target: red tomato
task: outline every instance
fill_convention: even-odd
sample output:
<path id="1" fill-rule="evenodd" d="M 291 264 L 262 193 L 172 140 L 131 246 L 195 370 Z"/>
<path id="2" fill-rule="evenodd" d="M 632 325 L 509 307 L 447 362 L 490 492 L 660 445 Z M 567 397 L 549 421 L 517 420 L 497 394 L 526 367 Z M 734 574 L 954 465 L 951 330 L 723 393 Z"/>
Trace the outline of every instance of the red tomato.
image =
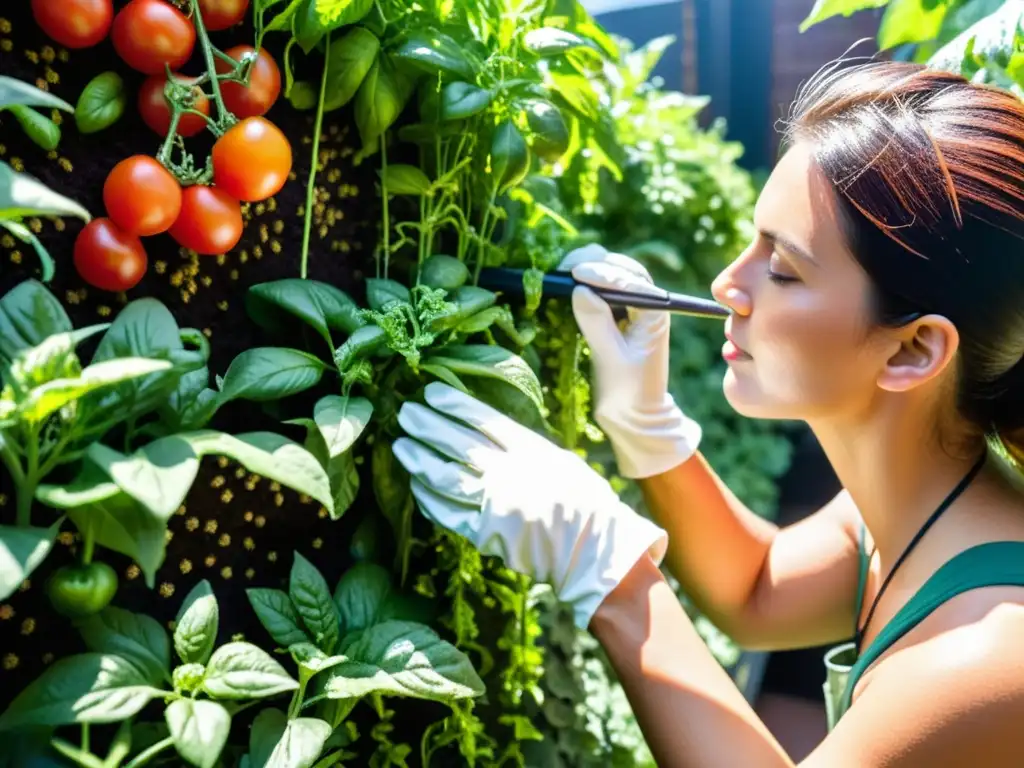
<path id="1" fill-rule="evenodd" d="M 243 227 L 240 203 L 225 191 L 210 186 L 194 185 L 186 188 L 183 193 L 181 213 L 168 233 L 181 245 L 203 255 L 218 255 L 231 250 L 241 238 Z"/>
<path id="2" fill-rule="evenodd" d="M 31 7 L 35 21 L 47 36 L 59 44 L 71 49 L 87 48 L 97 44 L 106 38 L 110 30 L 114 14 L 111 0 L 32 0 Z"/>
<path id="3" fill-rule="evenodd" d="M 138 95 L 138 109 L 143 120 L 147 126 L 161 136 L 166 136 L 170 126 L 170 107 L 164 95 L 166 77 L 162 74 L 152 76 L 146 79 L 140 88 Z M 183 113 L 178 124 L 177 133 L 185 138 L 193 136 L 204 130 L 208 124 L 198 115 Z M 196 96 L 192 108 L 206 115 L 210 115 L 210 102 L 200 87 L 193 90 Z M 198 78 L 182 77 L 188 83 L 194 82 Z"/>
<path id="4" fill-rule="evenodd" d="M 212 150 L 214 183 L 221 189 L 239 200 L 253 202 L 264 200 L 280 191 L 287 180 L 292 166 L 292 151 L 287 138 L 274 124 L 261 117 L 252 117 L 239 122 L 218 139 Z"/>
<path id="5" fill-rule="evenodd" d="M 76 239 L 73 252 L 73 262 L 78 273 L 86 283 L 102 290 L 115 292 L 128 290 L 136 286 L 145 274 L 149 262 L 140 238 L 125 232 L 107 218 L 95 218 L 85 226 Z"/>
<path id="6" fill-rule="evenodd" d="M 199 6 L 203 21 L 208 31 L 220 31 L 240 23 L 244 17 L 249 5 L 249 0 L 199 0 Z"/>
<path id="7" fill-rule="evenodd" d="M 155 158 L 145 155 L 135 155 L 119 162 L 108 175 L 103 188 L 103 199 L 109 218 L 125 232 L 139 236 L 151 236 L 167 231 L 180 214 L 182 200 L 182 191 L 177 179 Z"/>
<path id="8" fill-rule="evenodd" d="M 261 49 L 250 69 L 248 87 L 232 82 L 221 83 L 221 90 L 226 107 L 240 119 L 265 115 L 278 99 L 281 88 L 281 73 L 274 59 L 265 49 Z M 243 55 L 255 53 L 255 48 L 247 45 L 238 45 L 223 52 L 236 61 L 242 61 Z M 230 72 L 230 66 L 219 57 L 215 63 L 216 71 L 222 74 Z"/>
<path id="9" fill-rule="evenodd" d="M 196 40 L 196 34 L 191 22 L 176 8 L 163 0 L 131 0 L 115 17 L 112 28 L 112 39 L 115 50 L 124 62 L 137 71 L 152 75 L 162 73 L 166 63 L 173 70 L 180 68 L 191 57 Z"/>

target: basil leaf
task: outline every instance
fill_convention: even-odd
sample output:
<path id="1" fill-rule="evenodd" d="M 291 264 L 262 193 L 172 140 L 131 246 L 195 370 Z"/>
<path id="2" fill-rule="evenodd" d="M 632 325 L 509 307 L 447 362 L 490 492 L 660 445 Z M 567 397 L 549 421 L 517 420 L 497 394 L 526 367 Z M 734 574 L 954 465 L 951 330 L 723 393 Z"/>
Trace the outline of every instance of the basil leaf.
<path id="1" fill-rule="evenodd" d="M 221 385 L 220 400 L 222 404 L 235 399 L 243 399 L 261 402 L 275 400 L 302 392 L 318 384 L 326 366 L 314 355 L 288 348 L 260 347 L 247 350 L 238 355 L 230 364 Z"/>
<path id="2" fill-rule="evenodd" d="M 280 590 L 261 588 L 252 588 L 245 591 L 250 603 L 264 627 L 278 645 L 286 648 L 307 641 L 309 636 L 301 626 L 301 620 L 287 594 Z"/>
<path id="3" fill-rule="evenodd" d="M 207 664 L 215 646 L 219 624 L 219 606 L 208 580 L 202 579 L 187 595 L 177 616 L 174 633 L 174 644 L 176 652 L 183 663 L 194 663 Z"/>
<path id="4" fill-rule="evenodd" d="M 400 164 L 389 164 L 381 175 L 383 183 L 388 194 L 404 194 L 418 196 L 426 195 L 430 190 L 431 184 L 430 180 L 424 172 L 416 166 Z"/>
<path id="5" fill-rule="evenodd" d="M 536 99 L 529 101 L 526 106 L 526 114 L 529 127 L 533 133 L 532 148 L 537 155 L 548 162 L 555 162 L 568 150 L 570 143 L 570 135 L 569 130 L 561 113 L 553 104 L 544 100 Z"/>
<path id="6" fill-rule="evenodd" d="M 53 726 L 77 723 L 114 723 L 132 717 L 154 698 L 164 696 L 166 692 L 148 685 L 141 671 L 131 662 L 116 655 L 86 653 L 60 659 L 45 669 L 44 673 L 19 693 L 0 717 L 0 732 L 32 726 Z"/>
<path id="7" fill-rule="evenodd" d="M 266 697 L 298 689 L 298 685 L 281 665 L 260 648 L 245 642 L 232 642 L 218 648 L 213 654 L 206 669 L 206 676 L 203 682 L 203 690 L 212 697 L 219 699 L 245 699 Z"/>
<path id="8" fill-rule="evenodd" d="M 453 292 L 465 284 L 469 277 L 469 270 L 465 263 L 450 255 L 434 253 L 422 263 L 420 270 L 420 279 L 421 283 L 430 287 L 443 289 L 448 292 Z"/>
<path id="9" fill-rule="evenodd" d="M 167 400 L 159 409 L 159 426 L 164 434 L 173 434 L 177 432 L 201 429 L 207 425 L 219 406 L 219 393 L 208 387 L 209 379 L 209 369 L 204 366 L 181 376 L 176 387 L 168 396 Z"/>
<path id="10" fill-rule="evenodd" d="M 307 560 L 299 552 L 295 552 L 289 583 L 289 596 L 298 613 L 313 639 L 314 644 L 326 653 L 331 654 L 337 645 L 339 638 L 339 615 L 326 582 L 320 572 Z"/>
<path id="11" fill-rule="evenodd" d="M 287 728 L 288 718 L 286 714 L 277 708 L 269 708 L 261 711 L 254 719 L 250 734 L 249 745 L 249 751 L 251 759 L 251 768 L 265 768 L 271 754 Z"/>
<path id="12" fill-rule="evenodd" d="M 428 325 L 429 330 L 436 333 L 457 327 L 463 320 L 484 310 L 493 305 L 497 299 L 497 295 L 489 290 L 472 285 L 463 285 L 449 296 L 449 301 L 454 305 L 450 311 L 433 319 Z"/>
<path id="13" fill-rule="evenodd" d="M 377 143 L 379 138 L 398 118 L 412 94 L 414 81 L 396 68 L 389 58 L 380 55 L 375 60 L 357 92 L 355 104 L 355 113 L 356 123 L 362 143 L 362 148 L 355 158 L 357 162 L 377 151 Z"/>
<path id="14" fill-rule="evenodd" d="M 222 704 L 212 701 L 185 699 L 179 699 L 170 703 L 165 710 L 165 719 L 176 749 L 183 759 L 200 768 L 212 768 L 218 764 L 221 753 L 227 741 L 231 725 L 231 716 Z"/>
<path id="15" fill-rule="evenodd" d="M 473 79 L 476 73 L 474 68 L 465 55 L 463 46 L 449 36 L 435 30 L 425 29 L 418 29 L 410 31 L 392 52 L 394 56 L 407 62 L 421 71 L 434 75 L 440 72 L 467 80 Z"/>
<path id="16" fill-rule="evenodd" d="M 314 420 L 323 438 L 329 458 L 334 458 L 350 450 L 365 430 L 373 414 L 373 405 L 368 399 L 360 397 L 348 397 L 331 395 L 320 399 L 314 407 Z"/>
<path id="17" fill-rule="evenodd" d="M 48 91 L 44 91 L 29 83 L 8 76 L 0 75 L 0 109 L 16 105 L 39 107 L 48 107 L 62 110 L 70 113 L 74 111 L 72 105 Z"/>
<path id="18" fill-rule="evenodd" d="M 16 119 L 24 132 L 33 142 L 43 149 L 49 151 L 55 150 L 59 145 L 62 133 L 60 127 L 48 117 L 29 107 L 15 104 L 8 109 Z"/>
<path id="19" fill-rule="evenodd" d="M 127 95 L 124 82 L 120 75 L 112 71 L 95 76 L 84 88 L 78 100 L 75 110 L 75 120 L 79 131 L 84 134 L 96 133 L 116 123 L 124 114 L 127 103 Z"/>
<path id="20" fill-rule="evenodd" d="M 542 56 L 551 56 L 560 54 L 577 47 L 586 46 L 586 41 L 574 34 L 562 29 L 551 27 L 541 27 L 529 31 L 524 35 L 523 43 L 526 48 Z"/>
<path id="21" fill-rule="evenodd" d="M 57 534 L 63 522 L 62 517 L 48 528 L 0 526 L 0 600 L 5 599 L 15 592 L 24 581 L 46 558 L 50 552 Z"/>
<path id="22" fill-rule="evenodd" d="M 19 409 L 20 416 L 27 421 L 38 423 L 57 410 L 74 401 L 82 398 L 89 393 L 121 383 L 171 369 L 171 364 L 167 361 L 142 358 L 123 358 L 90 365 L 81 371 L 81 375 L 75 378 L 55 379 L 31 390 Z"/>
<path id="23" fill-rule="evenodd" d="M 132 662 L 142 674 L 146 682 L 154 686 L 162 685 L 169 673 L 170 661 L 170 646 L 167 635 L 160 623 L 151 617 L 143 614 L 138 614 L 109 605 L 98 613 L 77 622 L 77 627 L 88 649 L 97 653 L 115 655 Z"/>
<path id="24" fill-rule="evenodd" d="M 528 397 L 540 413 L 544 411 L 543 396 L 540 383 L 535 373 L 521 357 L 502 347 L 495 345 L 457 345 L 440 349 L 437 354 L 427 358 L 426 362 L 444 366 L 460 376 L 478 376 L 496 379 L 511 385 Z"/>
<path id="25" fill-rule="evenodd" d="M 380 41 L 373 33 L 362 27 L 354 27 L 343 36 L 331 42 L 329 49 L 326 77 L 325 96 L 323 108 L 327 112 L 335 110 L 347 104 L 355 95 L 375 61 L 380 49 Z"/>
<path id="26" fill-rule="evenodd" d="M 80 204 L 52 190 L 33 177 L 16 172 L 7 162 L 0 161 L 0 217 L 7 219 L 32 216 L 44 216 L 75 217 L 87 222 L 91 221 L 91 214 Z"/>
<path id="27" fill-rule="evenodd" d="M 530 151 L 523 136 L 512 120 L 505 120 L 496 128 L 492 138 L 490 150 L 491 173 L 497 193 L 501 194 L 524 179 L 528 172 L 530 163 Z"/>
<path id="28" fill-rule="evenodd" d="M 383 311 L 392 302 L 400 302 L 411 305 L 411 296 L 408 288 L 395 280 L 376 278 L 367 278 L 366 285 L 367 302 L 372 310 Z"/>
<path id="29" fill-rule="evenodd" d="M 359 698 L 370 693 L 382 693 L 445 702 L 480 696 L 485 692 L 485 687 L 468 657 L 425 625 L 402 621 L 386 621 L 349 636 L 339 650 L 348 660 L 323 672 L 322 697 L 333 699 Z"/>
<path id="30" fill-rule="evenodd" d="M 51 281 L 55 273 L 55 264 L 52 257 L 42 242 L 28 227 L 17 221 L 0 219 L 0 226 L 5 229 L 24 243 L 31 245 L 39 258 L 41 266 L 41 281 L 47 283 Z"/>
<path id="31" fill-rule="evenodd" d="M 281 331 L 284 324 L 282 314 L 290 315 L 308 324 L 333 348 L 330 330 L 336 330 L 350 334 L 365 324 L 357 304 L 344 292 L 329 284 L 309 279 L 289 278 L 256 285 L 250 288 L 246 297 L 247 314 L 260 326 L 270 331 Z"/>
<path id="32" fill-rule="evenodd" d="M 366 628 L 376 623 L 383 612 L 392 588 L 391 577 L 388 571 L 381 566 L 374 563 L 357 563 L 348 570 L 339 581 L 334 592 L 333 599 L 340 617 L 342 635 Z"/>
<path id="33" fill-rule="evenodd" d="M 301 4 L 294 13 L 292 20 L 293 39 L 307 55 L 320 43 L 327 31 L 321 21 L 316 9 L 317 0 L 302 0 Z"/>
<path id="34" fill-rule="evenodd" d="M 315 0 L 316 8 L 321 25 L 328 30 L 333 30 L 343 26 L 353 24 L 363 19 L 373 7 L 375 0 Z"/>
<path id="35" fill-rule="evenodd" d="M 51 335 L 73 331 L 71 321 L 59 300 L 44 286 L 38 281 L 29 279 L 17 285 L 0 298 L 0 362 L 12 360 L 19 351 L 38 346 Z M 0 190 L 3 183 L 0 179 Z"/>
<path id="36" fill-rule="evenodd" d="M 488 107 L 493 99 L 493 92 L 465 82 L 458 81 L 447 84 L 443 89 L 440 96 L 440 116 L 443 121 L 448 121 L 464 119 L 479 113 Z"/>
<path id="37" fill-rule="evenodd" d="M 311 768 L 316 761 L 333 729 L 329 723 L 317 718 L 300 717 L 289 721 L 264 765 L 267 768 Z"/>
<path id="38" fill-rule="evenodd" d="M 809 14 L 800 24 L 799 31 L 802 33 L 815 24 L 833 16 L 839 15 L 848 16 L 855 12 L 863 9 L 880 7 L 886 5 L 890 0 L 815 0 L 815 4 Z"/>

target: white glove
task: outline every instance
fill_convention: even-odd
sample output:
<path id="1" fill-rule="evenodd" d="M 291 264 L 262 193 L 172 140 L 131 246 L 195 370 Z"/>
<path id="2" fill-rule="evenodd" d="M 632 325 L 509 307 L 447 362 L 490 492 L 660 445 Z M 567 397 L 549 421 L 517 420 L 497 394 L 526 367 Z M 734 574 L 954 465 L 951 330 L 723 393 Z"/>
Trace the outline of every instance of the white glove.
<path id="1" fill-rule="evenodd" d="M 625 332 L 620 331 L 608 304 L 588 288 L 576 287 L 572 299 L 575 318 L 592 352 L 596 394 L 594 419 L 609 438 L 621 474 L 628 478 L 643 478 L 661 474 L 691 458 L 697 450 L 702 434 L 701 426 L 684 414 L 668 391 L 670 316 L 668 312 L 629 309 L 629 324 Z M 570 271 L 578 281 L 612 289 L 661 295 L 665 292 L 656 287 L 646 269 L 637 261 L 624 255 L 609 252 L 599 245 L 589 245 L 569 253 L 559 266 L 560 270 Z"/>
<path id="2" fill-rule="evenodd" d="M 436 523 L 463 536 L 483 554 L 500 556 L 509 568 L 552 586 L 559 599 L 572 606 L 576 625 L 585 630 L 598 606 L 647 552 L 659 566 L 667 548 L 667 533 L 625 505 L 605 479 L 592 470 L 582 458 L 556 445 L 476 399 L 448 385 L 435 382 L 425 386 L 425 397 L 429 407 L 407 401 L 399 411 L 398 422 L 411 437 L 398 438 L 392 449 L 411 476 L 412 491 L 423 513 Z"/>

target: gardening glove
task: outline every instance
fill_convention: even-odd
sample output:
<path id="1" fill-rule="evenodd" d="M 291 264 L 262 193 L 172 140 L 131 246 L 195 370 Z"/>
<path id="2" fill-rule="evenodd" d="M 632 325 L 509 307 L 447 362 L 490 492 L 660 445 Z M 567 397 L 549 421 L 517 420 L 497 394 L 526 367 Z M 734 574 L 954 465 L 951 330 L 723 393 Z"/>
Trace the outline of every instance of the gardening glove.
<path id="1" fill-rule="evenodd" d="M 629 320 L 625 330 L 620 330 L 609 305 L 590 289 L 580 286 L 573 291 L 572 304 L 576 321 L 591 350 L 596 391 L 594 419 L 609 438 L 621 474 L 628 478 L 644 478 L 660 474 L 688 460 L 697 450 L 702 434 L 700 425 L 685 415 L 668 392 L 670 312 L 628 308 Z M 655 286 L 648 272 L 639 262 L 625 255 L 609 252 L 596 243 L 570 252 L 559 266 L 560 270 L 570 271 L 578 281 L 612 289 L 661 295 L 665 292 Z"/>
<path id="2" fill-rule="evenodd" d="M 576 626 L 586 629 L 595 610 L 646 552 L 660 565 L 668 545 L 665 531 L 627 507 L 608 484 L 577 455 L 558 446 L 478 400 L 446 384 L 432 382 L 425 387 L 426 406 L 409 401 L 402 406 L 397 420 L 410 437 L 398 438 L 392 449 L 411 476 L 412 491 L 422 512 L 435 523 L 464 537 L 483 554 L 500 556 L 509 568 L 552 586 L 559 599 L 573 607 Z"/>

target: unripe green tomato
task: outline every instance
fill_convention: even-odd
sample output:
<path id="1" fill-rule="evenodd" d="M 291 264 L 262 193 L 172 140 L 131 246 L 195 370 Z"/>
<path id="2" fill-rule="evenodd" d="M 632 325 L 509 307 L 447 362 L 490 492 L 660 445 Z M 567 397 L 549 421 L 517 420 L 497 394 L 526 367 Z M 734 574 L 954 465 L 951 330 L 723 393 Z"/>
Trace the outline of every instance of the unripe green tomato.
<path id="1" fill-rule="evenodd" d="M 111 602 L 118 588 L 118 578 L 116 572 L 107 564 L 99 561 L 86 564 L 63 566 L 52 575 L 47 584 L 47 593 L 53 607 L 59 614 L 71 618 L 82 618 L 99 612 Z"/>

